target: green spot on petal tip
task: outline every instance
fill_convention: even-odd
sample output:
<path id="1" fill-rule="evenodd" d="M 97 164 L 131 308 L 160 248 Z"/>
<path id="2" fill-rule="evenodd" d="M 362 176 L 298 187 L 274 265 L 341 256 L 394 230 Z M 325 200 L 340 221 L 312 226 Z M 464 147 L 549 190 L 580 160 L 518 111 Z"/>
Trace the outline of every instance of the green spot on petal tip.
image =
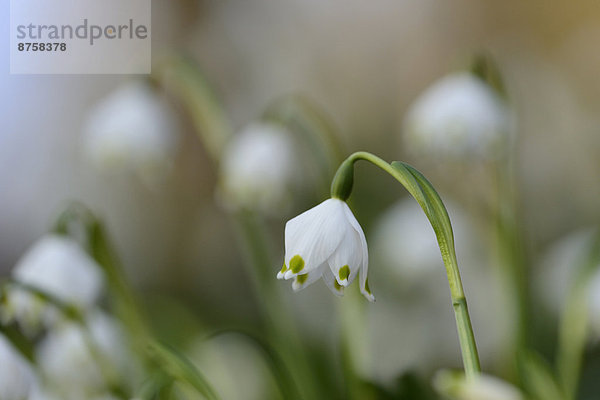
<path id="1" fill-rule="evenodd" d="M 372 295 L 371 291 L 369 287 L 368 278 L 367 278 L 365 282 L 365 289 L 368 294 Z"/>
<path id="2" fill-rule="evenodd" d="M 336 290 L 341 291 L 343 287 L 336 281 L 338 280 L 334 280 L 334 286 Z"/>
<path id="3" fill-rule="evenodd" d="M 339 276 L 341 280 L 345 280 L 348 279 L 350 273 L 350 269 L 348 265 L 344 265 L 339 271 Z"/>
<path id="4" fill-rule="evenodd" d="M 306 282 L 307 278 L 308 278 L 308 274 L 301 274 L 303 275 L 298 275 L 296 279 L 297 279 L 297 283 L 301 285 L 305 282 Z"/>
<path id="5" fill-rule="evenodd" d="M 284 263 L 280 271 L 281 273 L 285 273 L 287 270 L 288 269 L 285 263 Z"/>
<path id="6" fill-rule="evenodd" d="M 300 255 L 296 255 L 290 259 L 290 268 L 293 273 L 297 273 L 303 270 L 304 268 L 305 263 L 304 261 Z"/>

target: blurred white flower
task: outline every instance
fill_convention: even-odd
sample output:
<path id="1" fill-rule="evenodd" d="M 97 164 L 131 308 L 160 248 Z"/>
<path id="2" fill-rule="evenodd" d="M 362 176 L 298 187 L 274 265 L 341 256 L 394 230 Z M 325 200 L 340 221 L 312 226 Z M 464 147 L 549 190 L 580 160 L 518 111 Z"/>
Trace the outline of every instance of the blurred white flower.
<path id="1" fill-rule="evenodd" d="M 179 139 L 176 119 L 165 100 L 148 84 L 141 81 L 135 81 L 122 86 L 105 98 L 91 110 L 84 128 L 84 152 L 95 167 L 102 171 L 108 171 L 128 169 L 135 171 L 146 184 L 153 186 L 163 181 L 170 171 L 177 151 Z"/>
<path id="2" fill-rule="evenodd" d="M 56 395 L 62 399 L 71 399 L 94 398 L 106 393 L 110 387 L 119 384 L 131 384 L 135 366 L 132 355 L 127 347 L 124 334 L 120 325 L 108 315 L 96 310 L 87 317 L 85 327 L 75 322 L 69 322 L 58 326 L 51 330 L 39 345 L 36 354 L 40 370 L 46 384 L 45 390 Z"/>
<path id="3" fill-rule="evenodd" d="M 294 277 L 293 288 L 296 292 L 309 285 L 322 277 L 326 284 L 334 294 L 339 295 L 343 294 L 343 287 L 347 286 L 359 275 L 361 293 L 370 301 L 374 301 L 374 297 L 369 289 L 367 277 L 368 269 L 368 250 L 365 236 L 359 224 L 346 202 L 332 197 L 287 222 L 285 229 L 285 261 L 281 271 L 277 274 L 278 279 L 290 279 Z"/>
<path id="4" fill-rule="evenodd" d="M 197 367 L 205 376 L 222 399 L 262 400 L 272 397 L 267 394 L 277 391 L 272 374 L 268 369 L 260 349 L 251 345 L 252 341 L 241 336 L 228 334 L 222 336 L 214 337 L 209 340 L 205 337 L 199 338 L 193 342 L 189 352 L 190 358 Z M 194 398 L 195 394 L 191 392 L 189 398 Z"/>
<path id="5" fill-rule="evenodd" d="M 404 121 L 404 142 L 409 150 L 418 154 L 441 155 L 453 157 L 491 158 L 499 152 L 501 143 L 510 132 L 510 121 L 508 109 L 504 101 L 482 80 L 468 72 L 463 72 L 450 75 L 433 84 L 410 107 Z"/>
<path id="6" fill-rule="evenodd" d="M 435 234 L 426 216 L 417 202 L 412 197 L 405 197 L 397 202 L 384 212 L 375 225 L 372 243 L 374 247 L 374 258 L 391 272 L 406 286 L 419 285 L 423 280 L 427 280 L 432 273 L 438 275 L 443 268 L 442 260 Z M 461 260 L 473 258 L 473 232 L 467 217 L 462 210 L 450 202 L 446 203 L 451 218 L 458 256 Z"/>
<path id="7" fill-rule="evenodd" d="M 292 195 L 291 191 L 298 178 L 296 171 L 298 167 L 298 159 L 292 135 L 282 127 L 274 124 L 262 123 L 256 123 L 248 126 L 238 134 L 233 137 L 224 152 L 221 168 L 221 195 L 224 205 L 235 208 L 247 208 L 267 213 L 271 213 L 283 209 L 291 201 Z"/>
<path id="8" fill-rule="evenodd" d="M 36 242 L 19 261 L 12 273 L 14 280 L 40 290 L 68 304 L 81 309 L 87 309 L 94 305 L 101 293 L 103 285 L 103 278 L 100 266 L 73 240 L 67 237 L 53 234 L 49 234 Z M 56 321 L 59 316 L 58 311 L 36 296 L 18 287 L 11 287 L 7 301 L 7 312 L 10 319 L 14 318 L 22 324 L 25 329 L 35 329 L 41 322 L 47 325 Z"/>
<path id="9" fill-rule="evenodd" d="M 448 371 L 441 371 L 434 377 L 434 385 L 437 390 L 455 400 L 523 400 L 524 396 L 516 387 L 498 378 L 488 375 L 482 374 L 472 379 L 465 379 L 464 374 Z"/>
<path id="10" fill-rule="evenodd" d="M 593 244 L 595 229 L 582 229 L 571 233 L 556 241 L 550 248 L 544 257 L 538 269 L 535 281 L 537 286 L 536 290 L 549 309 L 556 315 L 560 315 L 566 303 L 568 294 L 576 280 L 578 274 Z M 590 323 L 594 338 L 600 338 L 600 265 L 598 265 L 595 273 L 588 284 L 588 302 Z"/>
<path id="11" fill-rule="evenodd" d="M 18 352 L 4 336 L 0 335 L 0 399 L 5 400 L 22 400 L 28 398 L 32 386 L 35 380 L 35 376 L 31 367 L 28 363 Z"/>

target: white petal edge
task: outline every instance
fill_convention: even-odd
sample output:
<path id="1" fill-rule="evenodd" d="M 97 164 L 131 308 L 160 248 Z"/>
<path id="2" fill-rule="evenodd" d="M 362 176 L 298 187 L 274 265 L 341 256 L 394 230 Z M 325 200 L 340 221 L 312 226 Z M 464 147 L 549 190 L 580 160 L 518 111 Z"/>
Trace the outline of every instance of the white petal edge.
<path id="1" fill-rule="evenodd" d="M 329 268 L 325 268 L 322 275 L 324 281 L 326 285 L 330 290 L 333 294 L 339 297 L 342 297 L 344 293 L 344 289 L 341 285 L 339 288 L 335 286 L 337 282 L 333 275 L 333 274 Z"/>
<path id="2" fill-rule="evenodd" d="M 338 247 L 328 259 L 328 263 L 332 273 L 336 280 L 340 285 L 345 287 L 349 285 L 357 275 L 362 263 L 363 255 L 360 238 L 358 234 L 350 223 L 346 222 L 346 233 L 344 236 Z M 345 266 L 349 266 L 348 278 L 342 279 L 340 275 L 340 271 Z"/>
<path id="3" fill-rule="evenodd" d="M 358 234 L 360 238 L 361 246 L 363 255 L 359 273 L 359 284 L 360 290 L 364 297 L 371 302 L 375 302 L 375 297 L 367 288 L 368 262 L 368 249 L 366 239 L 363 231 L 360 225 L 354 216 L 352 212 L 345 202 L 345 208 L 346 216 L 348 220 Z"/>
<path id="4" fill-rule="evenodd" d="M 297 292 L 305 288 L 320 279 L 327 266 L 324 264 L 318 268 L 306 274 L 300 275 L 303 276 L 307 275 L 306 281 L 299 283 L 298 279 L 298 275 L 292 284 L 292 289 Z"/>

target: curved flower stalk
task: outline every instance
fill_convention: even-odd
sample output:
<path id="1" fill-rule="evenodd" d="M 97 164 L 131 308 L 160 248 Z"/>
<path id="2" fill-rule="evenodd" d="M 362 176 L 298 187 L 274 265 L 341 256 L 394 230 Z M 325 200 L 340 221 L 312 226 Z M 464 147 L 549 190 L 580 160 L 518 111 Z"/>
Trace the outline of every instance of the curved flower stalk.
<path id="1" fill-rule="evenodd" d="M 100 266 L 73 240 L 64 236 L 50 234 L 44 237 L 34 244 L 31 248 L 20 260 L 13 271 L 13 277 L 16 282 L 37 289 L 78 310 L 86 310 L 92 308 L 100 296 L 104 283 Z M 33 332 L 42 324 L 48 326 L 57 321 L 61 315 L 42 299 L 34 295 L 29 291 L 14 285 L 8 290 L 6 312 L 8 318 L 17 320 L 26 331 Z"/>
<path id="2" fill-rule="evenodd" d="M 357 262 L 365 262 L 360 278 L 360 290 L 368 298 L 372 297 L 366 274 L 366 265 L 368 261 L 366 253 L 366 242 L 358 248 L 363 257 L 359 259 L 357 250 L 343 251 L 344 247 L 337 250 L 341 243 L 352 243 L 341 240 L 347 235 L 351 237 L 351 231 L 360 239 L 362 231 L 345 203 L 352 191 L 354 178 L 354 163 L 359 160 L 365 160 L 384 170 L 404 186 L 420 205 L 427 216 L 435 232 L 446 269 L 457 325 L 465 370 L 468 377 L 473 377 L 479 374 L 480 370 L 479 360 L 464 292 L 457 263 L 451 224 L 445 208 L 438 194 L 425 177 L 409 165 L 400 162 L 388 163 L 376 156 L 366 152 L 357 152 L 348 157 L 340 166 L 331 185 L 331 199 L 288 222 L 286 229 L 286 259 L 282 271 L 278 272 L 278 277 L 290 278 L 305 275 L 304 283 L 311 281 L 310 272 L 318 269 L 325 260 L 329 266 L 330 257 L 334 268 L 324 269 L 321 274 L 336 271 L 335 281 L 341 286 L 350 282 L 350 274 L 358 272 Z M 344 263 L 353 263 L 353 270 L 349 265 Z M 302 282 L 296 282 L 296 288 Z M 341 223 L 346 219 L 346 224 Z"/>
<path id="3" fill-rule="evenodd" d="M 454 324 L 452 313 L 440 305 L 447 301 L 448 294 L 442 288 L 447 285 L 446 276 L 440 272 L 441 262 L 438 244 L 430 223 L 417 202 L 410 196 L 403 196 L 380 214 L 371 226 L 369 240 L 371 265 L 377 265 L 377 269 L 371 268 L 370 286 L 378 292 L 378 305 L 369 312 L 369 323 L 365 326 L 378 339 L 369 351 L 373 360 L 368 371 L 368 376 L 377 381 L 384 382 L 395 378 L 395 371 L 410 369 L 417 363 L 436 362 L 455 359 L 456 343 L 446 339 L 448 328 Z M 505 353 L 512 330 L 510 315 L 500 300 L 504 298 L 503 287 L 497 278 L 497 271 L 484 267 L 487 255 L 484 249 L 484 238 L 478 235 L 474 221 L 460 205 L 444 198 L 444 202 L 451 219 L 456 250 L 460 263 L 461 275 L 466 275 L 465 289 L 471 298 L 487 299 L 483 302 L 469 303 L 470 315 L 477 327 L 477 345 L 482 363 L 489 361 L 497 362 L 499 354 Z M 385 346 L 397 338 L 400 332 L 409 346 Z M 388 329 L 380 330 L 381 324 L 388 324 Z M 397 302 L 404 303 L 400 310 L 397 306 Z M 423 315 L 429 316 L 425 321 Z"/>
<path id="4" fill-rule="evenodd" d="M 220 158 L 227 142 L 232 134 L 230 123 L 212 88 L 196 64 L 191 59 L 180 56 L 173 56 L 166 59 L 153 76 L 154 80 L 168 92 L 173 94 L 181 100 L 182 104 L 188 112 L 192 119 L 196 132 L 201 140 L 209 155 L 217 162 Z"/>
<path id="5" fill-rule="evenodd" d="M 179 141 L 176 119 L 166 102 L 149 82 L 133 81 L 122 86 L 110 94 L 92 109 L 84 129 L 84 151 L 95 167 L 101 171 L 124 170 L 128 169 L 138 174 L 145 183 L 152 187 L 164 181 L 173 164 Z"/>
<path id="6" fill-rule="evenodd" d="M 521 391 L 512 385 L 498 378 L 483 374 L 469 380 L 465 378 L 463 374 L 451 371 L 439 371 L 434 378 L 434 385 L 437 391 L 446 396 L 454 400 L 525 400 L 525 396 L 521 392 Z"/>
<path id="7" fill-rule="evenodd" d="M 486 54 L 480 54 L 473 58 L 469 69 L 448 75 L 432 85 L 410 106 L 404 121 L 404 143 L 409 151 L 432 158 L 441 157 L 452 162 L 455 167 L 462 167 L 464 163 L 478 163 L 478 170 L 487 171 L 485 178 L 491 185 L 476 185 L 483 187 L 482 198 L 483 208 L 490 211 L 490 221 L 495 221 L 489 228 L 496 252 L 495 262 L 503 277 L 504 293 L 511 293 L 502 299 L 510 313 L 514 328 L 509 337 L 512 350 L 506 353 L 512 355 L 523 351 L 528 346 L 530 323 L 530 301 L 528 291 L 528 262 L 519 215 L 518 194 L 514 174 L 516 158 L 513 138 L 516 132 L 515 117 L 499 70 L 493 59 Z M 513 360 L 505 360 L 515 366 Z"/>

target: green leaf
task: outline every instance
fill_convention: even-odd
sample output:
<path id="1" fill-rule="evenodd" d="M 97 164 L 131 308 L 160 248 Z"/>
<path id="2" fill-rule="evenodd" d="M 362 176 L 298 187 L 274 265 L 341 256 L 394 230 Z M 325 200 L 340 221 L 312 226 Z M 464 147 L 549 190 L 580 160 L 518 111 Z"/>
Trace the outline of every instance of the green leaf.
<path id="1" fill-rule="evenodd" d="M 170 376 L 175 380 L 188 384 L 191 386 L 207 400 L 219 400 L 218 396 L 210 384 L 193 363 L 169 346 L 156 342 L 152 342 L 148 348 L 151 355 L 157 362 L 160 367 Z"/>

